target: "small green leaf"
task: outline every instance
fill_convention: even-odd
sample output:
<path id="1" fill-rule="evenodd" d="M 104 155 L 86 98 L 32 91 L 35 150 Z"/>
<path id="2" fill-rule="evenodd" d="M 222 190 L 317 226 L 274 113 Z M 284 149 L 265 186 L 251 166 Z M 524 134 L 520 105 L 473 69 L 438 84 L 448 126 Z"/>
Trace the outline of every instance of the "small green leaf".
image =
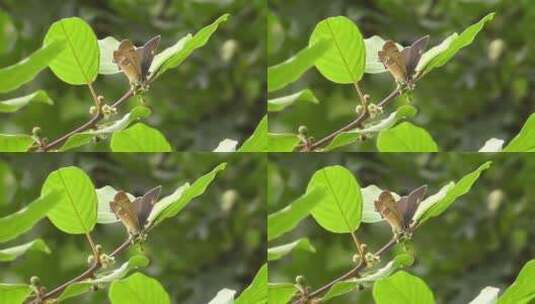
<path id="1" fill-rule="evenodd" d="M 236 293 L 236 291 L 230 289 L 224 288 L 226 289 L 219 290 L 217 294 L 208 304 L 233 304 L 234 302 L 234 297 Z"/>
<path id="2" fill-rule="evenodd" d="M 253 133 L 242 145 L 237 152 L 268 152 L 268 134 L 267 136 L 268 130 L 268 117 L 269 116 L 265 115 L 257 126 Z"/>
<path id="3" fill-rule="evenodd" d="M 113 62 L 113 52 L 117 50 L 119 46 L 120 42 L 113 37 L 110 36 L 105 38 L 97 41 L 98 43 L 100 54 L 99 74 L 108 75 L 116 74 L 121 72 L 118 67 L 116 63 Z"/>
<path id="4" fill-rule="evenodd" d="M 342 16 L 326 18 L 318 24 L 311 35 L 309 42 L 310 47 L 323 40 L 332 41 L 331 45 L 327 51 L 315 61 L 315 66 L 324 77 L 333 82 L 342 84 L 357 83 L 362 77 L 365 71 L 366 59 L 365 46 L 364 41 L 359 29 L 354 22 L 347 18 Z"/>
<path id="5" fill-rule="evenodd" d="M 0 134 L 0 152 L 27 152 L 34 142 L 34 139 L 30 135 L 20 134 Z"/>
<path id="6" fill-rule="evenodd" d="M 52 105 L 55 103 L 53 101 L 44 90 L 39 90 L 31 94 L 25 96 L 14 98 L 8 100 L 0 101 L 0 113 L 8 113 L 15 112 L 31 103 L 42 103 Z"/>
<path id="7" fill-rule="evenodd" d="M 493 287 L 488 286 L 481 290 L 480 294 L 469 303 L 470 304 L 494 304 L 498 303 L 498 299 L 499 289 L 494 287 Z"/>
<path id="8" fill-rule="evenodd" d="M 112 304 L 144 304 L 148 303 L 155 304 L 169 304 L 170 300 L 169 296 L 161 284 L 156 280 L 141 273 L 134 273 L 134 274 L 125 279 L 115 281 L 111 284 L 108 295 Z"/>
<path id="9" fill-rule="evenodd" d="M 377 147 L 380 152 L 438 152 L 438 147 L 436 143 L 429 133 L 425 129 L 415 126 L 409 122 L 403 122 L 395 127 L 381 131 L 377 139 Z"/>
<path id="10" fill-rule="evenodd" d="M 224 14 L 211 24 L 203 28 L 192 37 L 191 34 L 180 40 L 174 45 L 156 55 L 149 70 L 151 74 L 151 79 L 155 79 L 169 69 L 177 67 L 191 55 L 195 50 L 204 46 L 208 41 L 212 35 L 218 28 L 221 23 L 228 20 L 229 14 Z"/>
<path id="11" fill-rule="evenodd" d="M 161 132 L 154 128 L 148 126 L 142 123 L 138 123 L 128 128 L 128 129 L 113 133 L 110 146 L 113 152 L 171 152 L 172 148 L 167 140 Z"/>
<path id="12" fill-rule="evenodd" d="M 268 269 L 267 264 L 264 264 L 257 273 L 254 278 L 251 284 L 243 291 L 235 302 L 235 304 L 248 304 L 252 303 L 259 304 L 266 304 L 268 296 L 267 293 Z"/>
<path id="13" fill-rule="evenodd" d="M 80 85 L 92 83 L 96 79 L 99 69 L 100 53 L 96 36 L 92 29 L 84 20 L 76 17 L 62 19 L 53 23 L 49 29 L 44 39 L 44 45 L 48 45 L 54 41 L 61 40 L 67 41 L 67 47 L 49 64 L 50 68 L 57 77 L 68 84 L 75 85 Z"/>
<path id="14" fill-rule="evenodd" d="M 0 261 L 3 262 L 13 261 L 13 260 L 29 251 L 38 251 L 50 254 L 50 249 L 42 239 L 37 239 L 32 241 L 25 244 L 12 247 L 3 249 L 0 249 Z"/>
<path id="15" fill-rule="evenodd" d="M 437 201 L 432 201 L 428 204 L 425 200 L 421 203 L 413 219 L 420 225 L 428 220 L 441 214 L 454 203 L 456 199 L 469 192 L 474 183 L 478 180 L 482 172 L 486 170 L 491 166 L 492 162 L 488 161 L 480 166 L 478 169 L 466 175 L 453 186 L 448 186 L 447 191 L 443 198 Z"/>
<path id="16" fill-rule="evenodd" d="M 217 147 L 212 151 L 215 152 L 220 153 L 231 152 L 236 152 L 238 143 L 238 141 L 231 139 L 225 139 L 219 143 Z"/>
<path id="17" fill-rule="evenodd" d="M 459 35 L 455 34 L 447 38 L 445 42 L 441 44 L 436 48 L 431 49 L 423 55 L 416 69 L 418 73 L 423 75 L 428 73 L 434 69 L 442 66 L 452 59 L 459 50 L 471 44 L 477 35 L 482 29 L 486 23 L 491 21 L 494 17 L 496 13 L 490 13 L 483 18 L 478 22 L 469 27 Z"/>
<path id="18" fill-rule="evenodd" d="M 294 296 L 298 290 L 297 289 L 294 284 L 290 283 L 268 283 L 268 304 L 287 304 Z"/>
<path id="19" fill-rule="evenodd" d="M 149 218 L 149 226 L 154 226 L 158 224 L 162 221 L 167 218 L 173 217 L 179 213 L 189 202 L 203 194 L 215 178 L 217 174 L 225 169 L 227 164 L 225 163 L 221 163 L 211 171 L 197 179 L 191 186 L 187 184 L 179 188 L 170 196 L 159 201 L 154 208 L 156 210 L 152 212 Z"/>
<path id="20" fill-rule="evenodd" d="M 30 294 L 32 290 L 31 286 L 23 284 L 6 284 L 0 283 L 0 303 L 19 304 L 25 303 L 24 301 Z"/>
<path id="21" fill-rule="evenodd" d="M 302 238 L 290 243 L 278 246 L 268 248 L 268 261 L 273 261 L 277 260 L 294 251 L 295 250 L 300 250 L 315 253 L 316 251 L 315 247 L 311 244 L 308 238 Z"/>
<path id="22" fill-rule="evenodd" d="M 434 295 L 425 282 L 421 279 L 403 271 L 399 271 L 388 278 L 375 282 L 373 289 L 373 297 L 376 304 L 434 304 L 435 302 Z"/>
<path id="23" fill-rule="evenodd" d="M 495 138 L 491 138 L 485 142 L 484 146 L 477 151 L 480 152 L 489 153 L 498 152 L 502 152 L 503 150 L 503 145 L 505 141 L 500 139 Z"/>
<path id="24" fill-rule="evenodd" d="M 82 169 L 70 166 L 62 168 L 52 172 L 48 176 L 42 187 L 41 192 L 43 196 L 52 192 L 60 192 L 61 196 L 57 205 L 48 212 L 47 216 L 54 225 L 62 231 L 71 234 L 81 234 L 90 232 L 93 228 L 96 222 L 97 214 L 97 201 L 95 189 L 91 180 Z"/>
<path id="25" fill-rule="evenodd" d="M 42 70 L 47 67 L 50 62 L 63 51 L 66 46 L 66 41 L 62 40 L 52 42 L 38 50 L 28 57 L 16 64 L 0 69 L 0 89 L 0 93 L 8 92 L 16 89 L 30 81 Z"/>
<path id="26" fill-rule="evenodd" d="M 535 297 L 535 285 L 533 284 L 535 276 L 535 260 L 531 260 L 523 266 L 514 283 L 506 289 L 504 293 L 498 300 L 498 304 L 524 304 L 533 303 L 531 302 Z"/>
<path id="27" fill-rule="evenodd" d="M 308 102 L 316 104 L 320 103 L 312 91 L 308 89 L 305 89 L 293 94 L 268 100 L 268 112 L 277 112 L 281 111 L 297 102 Z"/>
<path id="28" fill-rule="evenodd" d="M 311 210 L 321 201 L 326 197 L 326 191 L 322 188 L 316 188 L 309 191 L 296 200 L 291 203 L 286 207 L 281 210 L 271 214 L 268 217 L 268 240 L 270 241 L 279 237 L 285 233 L 294 229 L 301 220 L 308 216 Z"/>
<path id="29" fill-rule="evenodd" d="M 298 145 L 299 145 L 300 141 L 299 137 L 295 134 L 285 133 L 268 133 L 268 142 L 269 152 L 293 152 Z"/>
<path id="30" fill-rule="evenodd" d="M 281 89 L 300 78 L 306 71 L 313 67 L 317 59 L 325 53 L 331 47 L 331 42 L 326 40 L 321 40 L 314 44 L 307 47 L 299 52 L 293 57 L 282 63 L 268 68 L 268 92 L 272 92 Z"/>
<path id="31" fill-rule="evenodd" d="M 359 184 L 351 172 L 343 167 L 339 166 L 330 166 L 316 171 L 309 182 L 307 189 L 307 194 L 317 187 L 325 189 L 326 194 L 311 211 L 312 215 L 318 224 L 328 231 L 336 233 L 351 233 L 359 228 L 362 214 L 362 198 Z"/>
<path id="32" fill-rule="evenodd" d="M 535 152 L 535 114 L 532 114 L 527 120 L 523 127 L 516 137 L 512 139 L 510 143 L 504 148 L 503 152 Z"/>
<path id="33" fill-rule="evenodd" d="M 45 217 L 48 211 L 56 205 L 61 197 L 61 192 L 55 191 L 43 195 L 17 212 L 4 217 L 0 218 L 0 237 L 0 242 L 6 242 L 15 238 L 21 234 L 26 232 L 32 228 L 38 221 Z"/>

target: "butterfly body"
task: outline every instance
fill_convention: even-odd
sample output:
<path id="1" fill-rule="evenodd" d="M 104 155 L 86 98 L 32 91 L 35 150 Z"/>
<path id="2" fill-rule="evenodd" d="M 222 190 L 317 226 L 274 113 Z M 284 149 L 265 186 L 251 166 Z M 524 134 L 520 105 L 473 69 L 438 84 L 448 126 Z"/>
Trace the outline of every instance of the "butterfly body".
<path id="1" fill-rule="evenodd" d="M 416 72 L 415 70 L 427 46 L 429 40 L 429 36 L 425 36 L 415 41 L 410 47 L 407 47 L 400 51 L 395 42 L 391 40 L 386 41 L 382 49 L 378 54 L 379 60 L 391 74 L 398 84 L 406 85 L 410 87 L 414 86 L 414 80 Z"/>

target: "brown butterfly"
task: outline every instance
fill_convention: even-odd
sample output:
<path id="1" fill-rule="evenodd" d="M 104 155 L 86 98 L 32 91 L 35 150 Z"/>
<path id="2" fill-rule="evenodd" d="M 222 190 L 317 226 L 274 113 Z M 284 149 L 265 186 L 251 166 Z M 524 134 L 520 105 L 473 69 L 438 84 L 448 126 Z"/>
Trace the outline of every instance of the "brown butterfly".
<path id="1" fill-rule="evenodd" d="M 110 202 L 110 207 L 117 217 L 123 224 L 126 228 L 129 234 L 133 236 L 138 236 L 144 231 L 147 220 L 159 196 L 161 190 L 161 186 L 157 186 L 149 191 L 141 197 L 136 197 L 132 203 L 124 191 L 118 191 L 115 196 L 113 201 Z"/>
<path id="2" fill-rule="evenodd" d="M 152 38 L 141 47 L 135 47 L 131 40 L 123 40 L 121 41 L 117 50 L 113 52 L 113 62 L 116 63 L 119 68 L 127 77 L 131 85 L 136 86 L 145 86 L 149 76 L 149 69 L 156 53 L 156 49 L 160 41 L 160 35 L 159 35 Z"/>
<path id="3" fill-rule="evenodd" d="M 413 217 L 420 203 L 426 194 L 427 187 L 425 184 L 411 192 L 406 196 L 401 197 L 397 202 L 390 191 L 384 191 L 380 194 L 378 199 L 374 202 L 376 211 L 380 213 L 383 218 L 390 224 L 395 234 L 408 231 L 410 227 Z"/>
<path id="4" fill-rule="evenodd" d="M 420 60 L 423 53 L 427 46 L 430 37 L 427 35 L 417 40 L 409 47 L 405 48 L 400 52 L 395 42 L 391 40 L 386 41 L 382 50 L 378 52 L 379 59 L 392 75 L 396 81 L 396 82 L 404 84 L 412 84 L 413 82 L 417 65 Z"/>

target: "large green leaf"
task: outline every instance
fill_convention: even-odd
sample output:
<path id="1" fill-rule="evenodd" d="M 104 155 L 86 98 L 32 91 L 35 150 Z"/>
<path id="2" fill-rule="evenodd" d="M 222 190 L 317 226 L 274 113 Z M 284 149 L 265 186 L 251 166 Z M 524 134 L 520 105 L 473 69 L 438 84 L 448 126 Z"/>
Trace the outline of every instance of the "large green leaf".
<path id="1" fill-rule="evenodd" d="M 0 113 L 8 113 L 15 112 L 22 108 L 31 103 L 42 103 L 52 105 L 55 103 L 53 101 L 44 90 L 39 90 L 35 92 L 21 97 L 13 98 L 6 100 L 0 101 Z"/>
<path id="2" fill-rule="evenodd" d="M 289 254 L 295 250 L 299 250 L 311 252 L 316 252 L 315 248 L 310 242 L 308 238 L 302 238 L 293 242 L 286 244 L 268 248 L 268 261 L 274 261 L 279 259 Z"/>
<path id="3" fill-rule="evenodd" d="M 293 152 L 300 143 L 300 139 L 298 135 L 289 133 L 268 133 L 268 152 Z"/>
<path id="4" fill-rule="evenodd" d="M 33 79 L 42 69 L 46 68 L 51 61 L 63 51 L 66 46 L 66 41 L 62 40 L 58 40 L 50 43 L 44 46 L 25 59 L 13 65 L 0 69 L 0 93 L 8 92 L 16 89 Z"/>
<path id="5" fill-rule="evenodd" d="M 268 152 L 268 146 L 267 148 L 268 142 L 268 117 L 269 116 L 265 115 L 257 126 L 253 133 L 242 145 L 237 152 Z"/>
<path id="6" fill-rule="evenodd" d="M 431 49 L 423 55 L 416 69 L 417 72 L 421 74 L 426 74 L 434 69 L 442 66 L 452 59 L 459 50 L 471 44 L 477 35 L 482 29 L 486 23 L 491 21 L 494 17 L 496 13 L 490 13 L 483 18 L 478 22 L 469 27 L 459 35 L 455 34 L 447 38 L 445 42 L 436 47 Z"/>
<path id="7" fill-rule="evenodd" d="M 331 47 L 331 41 L 323 40 L 307 47 L 288 60 L 280 64 L 268 68 L 268 91 L 271 92 L 281 89 L 300 78 L 306 71 L 313 67 L 317 59 L 325 53 Z"/>
<path id="8" fill-rule="evenodd" d="M 319 101 L 311 90 L 305 89 L 293 94 L 268 100 L 268 112 L 277 112 L 281 111 L 297 102 L 308 102 L 317 104 Z"/>
<path id="9" fill-rule="evenodd" d="M 50 173 L 43 185 L 41 192 L 43 196 L 54 191 L 60 192 L 61 196 L 57 205 L 48 212 L 47 216 L 54 225 L 59 229 L 64 232 L 72 234 L 81 234 L 90 232 L 93 228 L 96 222 L 97 214 L 97 199 L 95 189 L 91 180 L 82 169 L 75 167 L 65 167 Z"/>
<path id="10" fill-rule="evenodd" d="M 251 284 L 243 291 L 235 302 L 235 304 L 248 304 L 252 303 L 259 304 L 266 304 L 268 296 L 267 293 L 268 269 L 267 264 L 264 264 L 257 273 L 254 278 Z"/>
<path id="11" fill-rule="evenodd" d="M 46 194 L 45 194 L 17 212 L 4 217 L 0 218 L 0 237 L 0 242 L 5 242 L 14 239 L 21 234 L 29 230 L 41 219 L 46 216 L 47 212 L 54 207 L 55 207 L 62 195 L 60 191 L 52 191 Z"/>
<path id="12" fill-rule="evenodd" d="M 5 262 L 12 261 L 29 251 L 38 251 L 50 254 L 50 249 L 42 239 L 37 239 L 30 242 L 24 244 L 11 247 L 2 249 L 0 249 L 0 261 Z"/>
<path id="13" fill-rule="evenodd" d="M 134 273 L 134 274 L 125 279 L 115 281 L 111 284 L 108 295 L 112 304 L 145 304 L 149 303 L 154 304 L 169 304 L 170 300 L 169 296 L 161 284 L 156 280 L 141 273 Z"/>
<path id="14" fill-rule="evenodd" d="M 161 132 L 154 128 L 148 126 L 142 123 L 137 123 L 125 130 L 124 130 L 113 133 L 110 146 L 113 152 L 171 152 L 172 148 L 170 144 Z"/>
<path id="15" fill-rule="evenodd" d="M 510 143 L 504 148 L 503 152 L 535 152 L 535 114 L 532 114 L 528 119 L 516 137 L 512 139 Z"/>
<path id="16" fill-rule="evenodd" d="M 100 53 L 96 36 L 91 27 L 83 20 L 77 17 L 71 17 L 62 19 L 53 23 L 49 29 L 44 39 L 44 45 L 48 45 L 54 41 L 61 40 L 67 41 L 67 46 L 49 65 L 54 74 L 63 81 L 69 84 L 76 85 L 80 85 L 92 83 L 96 78 L 99 71 Z"/>
<path id="17" fill-rule="evenodd" d="M 268 304 L 287 304 L 291 300 L 298 290 L 295 284 L 289 283 L 268 283 Z"/>
<path id="18" fill-rule="evenodd" d="M 373 297 L 376 304 L 434 304 L 435 302 L 434 295 L 425 282 L 421 279 L 403 271 L 398 271 L 397 273 L 385 279 L 375 282 L 373 289 Z"/>
<path id="19" fill-rule="evenodd" d="M 34 141 L 31 135 L 19 134 L 0 134 L 0 152 L 27 152 L 29 148 L 33 145 Z"/>
<path id="20" fill-rule="evenodd" d="M 535 286 L 534 282 L 535 274 L 535 260 L 531 260 L 523 266 L 515 281 L 504 293 L 498 300 L 498 304 L 525 304 L 532 303 L 532 300 L 535 299 Z"/>
<path id="21" fill-rule="evenodd" d="M 307 189 L 307 194 L 318 187 L 324 189 L 326 194 L 311 211 L 312 215 L 318 224 L 327 230 L 336 233 L 351 233 L 359 228 L 362 214 L 362 198 L 359 184 L 351 172 L 343 167 L 339 166 L 331 166 L 316 171 L 309 182 Z"/>
<path id="22" fill-rule="evenodd" d="M 309 45 L 312 46 L 323 40 L 327 40 L 332 42 L 328 50 L 320 57 L 316 60 L 315 65 L 322 75 L 332 82 L 345 84 L 350 83 L 357 83 L 362 77 L 365 71 L 366 59 L 365 46 L 364 41 L 359 29 L 354 22 L 347 18 L 342 16 L 332 17 L 323 20 L 317 25 L 312 34 L 309 41 Z"/>
<path id="23" fill-rule="evenodd" d="M 189 35 L 180 40 L 174 45 L 157 54 L 154 59 L 149 70 L 152 76 L 154 75 L 153 79 L 157 78 L 167 70 L 178 66 L 192 54 L 195 50 L 204 46 L 208 41 L 212 35 L 218 28 L 221 23 L 228 20 L 229 14 L 224 14 L 211 24 L 203 28 L 193 36 Z"/>
<path id="24" fill-rule="evenodd" d="M 436 143 L 429 133 L 424 129 L 416 126 L 408 122 L 404 122 L 392 128 L 384 130 L 379 133 L 377 140 L 377 147 L 380 152 L 438 152 L 438 147 Z"/>
<path id="25" fill-rule="evenodd" d="M 281 210 L 271 214 L 268 217 L 268 223 L 267 227 L 268 231 L 268 240 L 272 240 L 295 228 L 300 221 L 309 215 L 310 211 L 321 201 L 326 197 L 326 189 L 318 187 L 310 190 L 299 198 L 291 203 L 286 207 Z"/>
<path id="26" fill-rule="evenodd" d="M 6 284 L 0 283 L 0 303 L 18 304 L 22 304 L 24 301 L 30 294 L 32 290 L 31 286 L 23 284 Z"/>

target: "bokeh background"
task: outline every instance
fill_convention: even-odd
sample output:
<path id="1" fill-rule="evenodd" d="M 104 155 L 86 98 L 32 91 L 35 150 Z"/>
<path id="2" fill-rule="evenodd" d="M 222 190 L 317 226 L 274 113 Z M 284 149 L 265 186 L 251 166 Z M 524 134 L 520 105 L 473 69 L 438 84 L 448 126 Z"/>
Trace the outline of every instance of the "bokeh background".
<path id="1" fill-rule="evenodd" d="M 423 184 L 428 184 L 428 193 L 435 193 L 449 181 L 456 181 L 486 161 L 492 160 L 493 164 L 480 178 L 469 193 L 459 199 L 439 217 L 433 218 L 416 231 L 411 242 L 415 257 L 415 263 L 405 270 L 422 278 L 432 290 L 439 304 L 466 304 L 478 295 L 481 289 L 487 286 L 499 287 L 502 291 L 513 282 L 522 266 L 535 257 L 535 229 L 533 223 L 535 216 L 535 195 L 534 182 L 535 156 L 531 154 L 516 154 L 502 155 L 447 153 L 435 154 L 350 153 L 331 154 L 306 155 L 272 154 L 268 166 L 268 214 L 279 210 L 304 193 L 309 180 L 315 171 L 329 165 L 342 165 L 354 173 L 362 187 L 371 184 L 403 194 Z M 354 265 L 351 260 L 354 253 L 354 245 L 349 234 L 337 235 L 324 230 L 309 216 L 295 230 L 269 245 L 274 246 L 307 236 L 318 252 L 314 253 L 299 251 L 269 265 L 270 282 L 294 282 L 297 275 L 304 275 L 309 284 L 316 289 L 349 270 Z M 375 252 L 391 238 L 391 229 L 385 222 L 374 224 L 362 224 L 358 231 L 359 238 Z M 373 303 L 371 287 L 328 302 L 334 304 L 357 303 Z M 390 253 L 383 258 L 384 263 L 390 260 L 394 255 Z"/>
<path id="2" fill-rule="evenodd" d="M 178 68 L 170 70 L 152 84 L 147 99 L 154 112 L 147 123 L 163 132 L 176 151 L 212 151 L 224 138 L 231 138 L 243 142 L 252 132 L 265 112 L 265 0 L 97 0 L 93 1 L 75 0 L 0 0 L 0 67 L 9 66 L 24 58 L 39 48 L 50 25 L 59 18 L 79 16 L 91 25 L 99 40 L 111 35 L 120 40 L 129 38 L 139 45 L 157 34 L 162 34 L 159 51 L 172 45 L 187 33 L 194 33 L 226 12 L 232 16 L 215 33 L 205 47 L 199 49 Z M 45 89 L 55 102 L 56 106 L 34 105 L 10 115 L 2 114 L 0 120 L 0 133 L 30 133 L 34 126 L 40 126 L 45 137 L 54 138 L 85 122 L 89 116 L 88 111 L 92 101 L 87 87 L 67 85 L 54 76 L 47 68 L 32 82 L 13 92 L 0 96 L 0 100 L 26 95 L 38 89 Z M 121 74 L 110 76 L 99 75 L 95 87 L 98 93 L 105 96 L 107 101 L 115 100 L 124 94 L 129 87 L 127 79 Z M 106 144 L 92 145 L 84 149 L 92 151 L 107 151 Z M 123 111 L 140 103 L 134 97 Z"/>
<path id="3" fill-rule="evenodd" d="M 307 45 L 309 37 L 317 23 L 327 17 L 341 15 L 346 16 L 356 23 L 365 37 L 376 35 L 408 45 L 418 38 L 427 34 L 431 35 L 430 46 L 436 45 L 454 32 L 460 32 L 492 11 L 496 11 L 496 17 L 479 34 L 473 44 L 462 50 L 445 66 L 430 73 L 419 82 L 415 91 L 413 103 L 420 112 L 412 121 L 428 130 L 437 142 L 442 151 L 476 151 L 491 137 L 503 138 L 508 142 L 518 132 L 528 116 L 535 111 L 535 74 L 532 67 L 535 63 L 535 43 L 530 35 L 535 29 L 535 7 L 532 0 L 460 0 L 448 1 L 426 0 L 375 0 L 357 1 L 345 0 L 315 1 L 313 5 L 309 0 L 269 0 L 268 39 L 268 65 L 275 65 L 292 56 Z M 320 104 L 301 103 L 280 113 L 270 114 L 270 130 L 280 132 L 296 132 L 299 125 L 306 125 L 314 137 L 320 138 L 339 128 L 353 119 L 357 98 L 351 85 L 339 85 L 329 82 L 314 69 L 298 82 L 272 96 L 281 96 L 309 87 L 318 97 Z M 389 73 L 365 74 L 362 86 L 373 102 L 380 100 L 393 90 L 395 86 Z M 353 145 L 345 150 L 360 151 L 376 151 L 374 139 L 363 144 Z"/>
<path id="4" fill-rule="evenodd" d="M 232 155 L 179 153 L 167 154 L 99 154 L 80 153 L 47 155 L 46 159 L 38 155 L 0 155 L 0 218 L 20 209 L 39 196 L 41 185 L 51 171 L 64 166 L 75 165 L 86 171 L 97 188 L 108 185 L 139 195 L 157 185 L 163 185 L 162 196 L 168 195 L 185 182 L 191 182 L 209 171 L 221 162 L 228 162 L 227 169 L 220 173 L 202 196 L 194 200 L 176 216 L 163 222 L 151 232 L 142 252 L 137 248 L 132 248 L 115 261 L 119 266 L 134 254 L 145 254 L 150 260 L 150 265 L 140 271 L 158 280 L 171 296 L 173 303 L 197 304 L 206 303 L 222 288 L 231 288 L 241 292 L 250 282 L 266 258 L 266 220 L 265 205 L 266 159 L 263 155 L 245 154 Z M 8 243 L 1 244 L 1 248 L 11 247 L 41 237 L 53 251 L 50 255 L 38 252 L 31 252 L 10 263 L 0 263 L 0 283 L 28 283 L 32 275 L 38 275 L 45 287 L 51 288 L 57 286 L 85 270 L 87 257 L 91 253 L 84 236 L 63 234 L 46 219 L 42 219 L 31 231 Z M 109 252 L 124 241 L 126 233 L 122 225 L 118 224 L 97 225 L 92 235 L 96 242 L 102 244 L 105 251 Z M 107 289 L 66 300 L 66 303 L 107 303 Z"/>

